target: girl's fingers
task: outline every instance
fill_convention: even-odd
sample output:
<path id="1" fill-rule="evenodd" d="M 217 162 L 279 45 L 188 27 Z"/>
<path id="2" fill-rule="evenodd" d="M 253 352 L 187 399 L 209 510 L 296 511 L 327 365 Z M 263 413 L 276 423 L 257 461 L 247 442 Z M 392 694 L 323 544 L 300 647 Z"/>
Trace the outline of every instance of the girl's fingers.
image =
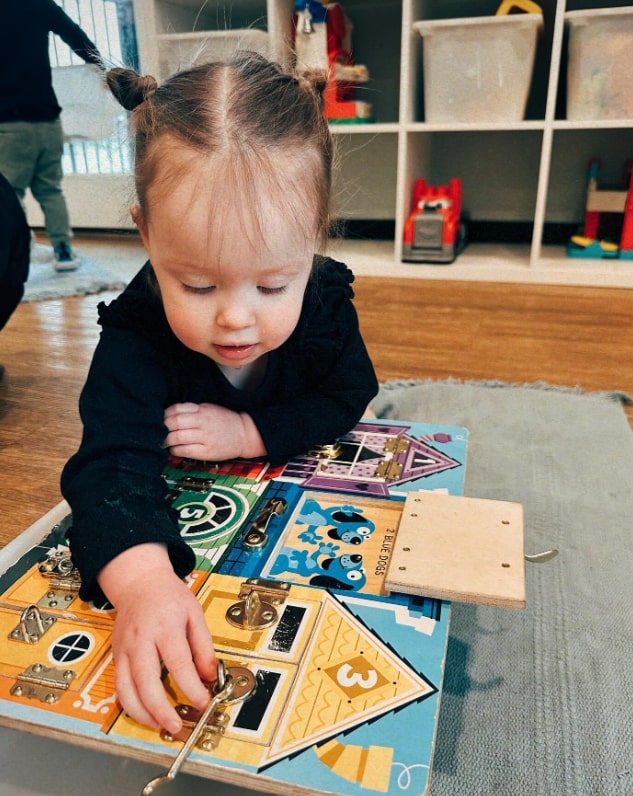
<path id="1" fill-rule="evenodd" d="M 165 411 L 165 418 L 169 418 L 181 414 L 191 414 L 199 411 L 199 405 L 191 402 L 186 402 L 170 405 Z"/>
<path id="2" fill-rule="evenodd" d="M 203 683 L 192 658 L 183 656 L 178 652 L 171 657 L 167 652 L 164 658 L 164 662 L 171 676 L 190 701 L 193 706 L 202 710 L 208 704 L 210 697 L 209 691 Z M 162 694 L 165 696 L 164 688 L 161 683 Z M 188 652 L 190 647 L 186 645 Z"/>
<path id="3" fill-rule="evenodd" d="M 200 677 L 206 681 L 214 682 L 217 677 L 217 658 L 212 639 L 207 626 L 202 617 L 197 621 L 192 622 L 189 632 L 189 641 L 195 667 Z"/>
<path id="4" fill-rule="evenodd" d="M 118 656 L 116 663 L 116 690 L 119 700 L 127 714 L 136 721 L 143 724 L 154 728 L 159 729 L 161 725 L 145 707 L 139 695 L 130 671 L 129 662 L 126 656 Z"/>

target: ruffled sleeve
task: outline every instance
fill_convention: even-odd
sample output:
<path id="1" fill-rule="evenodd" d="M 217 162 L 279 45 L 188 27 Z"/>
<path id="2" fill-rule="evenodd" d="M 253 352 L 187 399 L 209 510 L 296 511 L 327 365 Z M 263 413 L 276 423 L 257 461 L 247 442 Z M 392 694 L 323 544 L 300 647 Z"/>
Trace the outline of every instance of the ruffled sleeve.
<path id="1" fill-rule="evenodd" d="M 354 280 L 354 275 L 346 265 L 329 258 L 317 258 L 313 276 L 307 288 L 302 318 L 299 331 L 299 344 L 304 367 L 312 372 L 315 368 L 321 371 L 328 368 L 330 364 L 341 352 L 349 333 L 357 328 L 355 312 L 351 318 L 349 310 L 354 294 L 351 286 Z"/>
<path id="2" fill-rule="evenodd" d="M 270 460 L 275 463 L 304 452 L 315 446 L 332 442 L 349 431 L 363 415 L 378 387 L 373 367 L 360 333 L 357 315 L 352 300 L 353 274 L 346 266 L 331 259 L 318 258 L 305 295 L 302 314 L 298 326 L 285 348 L 289 355 L 286 364 L 286 389 L 277 400 L 267 405 L 253 408 L 250 413 L 260 432 Z"/>
<path id="3" fill-rule="evenodd" d="M 103 327 L 113 327 L 130 330 L 140 334 L 147 339 L 154 340 L 160 347 L 173 335 L 163 309 L 158 286 L 150 263 L 148 261 L 118 297 L 109 304 L 102 302 L 98 304 L 98 322 Z"/>

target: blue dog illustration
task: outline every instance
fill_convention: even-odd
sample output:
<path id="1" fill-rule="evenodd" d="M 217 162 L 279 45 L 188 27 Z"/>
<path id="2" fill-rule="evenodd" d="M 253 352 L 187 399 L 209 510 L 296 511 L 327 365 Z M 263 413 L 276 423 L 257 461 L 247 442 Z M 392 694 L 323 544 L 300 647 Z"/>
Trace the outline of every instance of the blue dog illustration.
<path id="1" fill-rule="evenodd" d="M 362 514 L 362 510 L 351 505 L 344 505 L 327 508 L 321 507 L 315 499 L 307 499 L 296 519 L 297 524 L 308 524 L 307 532 L 313 534 L 315 539 L 322 539 L 316 533 L 317 528 L 329 525 L 333 526 L 328 532 L 328 536 L 333 539 L 337 539 L 348 544 L 359 545 L 372 534 L 376 525 Z"/>
<path id="2" fill-rule="evenodd" d="M 349 591 L 360 591 L 366 583 L 366 577 L 362 566 L 363 560 L 361 555 L 345 553 L 337 556 L 335 552 L 339 547 L 327 542 L 318 545 L 317 549 L 312 552 L 285 547 L 280 552 L 271 569 L 270 574 L 276 576 L 288 573 L 307 578 L 310 585 L 331 589 Z"/>

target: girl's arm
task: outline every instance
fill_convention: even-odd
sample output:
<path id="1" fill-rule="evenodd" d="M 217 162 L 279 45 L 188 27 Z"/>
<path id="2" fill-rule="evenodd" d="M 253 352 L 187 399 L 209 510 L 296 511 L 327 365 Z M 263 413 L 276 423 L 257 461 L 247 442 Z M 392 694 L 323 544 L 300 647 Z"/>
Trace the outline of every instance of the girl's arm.
<path id="1" fill-rule="evenodd" d="M 330 443 L 350 431 L 366 412 L 367 407 L 378 391 L 378 382 L 361 334 L 355 309 L 350 300 L 337 307 L 337 331 L 328 345 L 324 335 L 320 335 L 304 362 L 298 364 L 297 384 L 293 395 L 270 405 L 252 410 L 251 415 L 260 433 L 270 460 L 276 463 L 305 452 L 315 446 Z"/>
<path id="2" fill-rule="evenodd" d="M 200 605 L 181 577 L 189 573 L 196 561 L 193 552 L 180 536 L 176 513 L 165 503 L 166 485 L 161 475 L 168 456 L 162 445 L 166 431 L 162 420 L 167 391 L 158 352 L 138 335 L 124 329 L 104 328 L 79 405 L 85 429 L 80 449 L 64 468 L 61 487 L 72 508 L 73 523 L 68 535 L 73 559 L 82 576 L 81 597 L 88 600 L 104 595 L 116 608 L 113 636 L 117 694 L 125 710 L 138 721 L 178 731 L 181 722 L 165 695 L 161 674 L 162 660 L 180 687 L 195 706 L 204 707 L 210 697 L 201 679 L 214 679 L 216 662 L 211 639 Z"/>
<path id="3" fill-rule="evenodd" d="M 163 544 L 176 574 L 182 577 L 190 572 L 195 562 L 195 555 L 180 536 L 176 512 L 165 502 L 167 486 L 161 475 L 169 454 L 162 446 L 166 432 L 163 419 L 167 390 L 159 353 L 138 335 L 128 330 L 106 327 L 102 333 L 80 401 L 80 412 L 85 426 L 80 448 L 63 469 L 61 484 L 63 494 L 71 506 L 73 521 L 69 536 L 73 558 L 82 576 L 81 597 L 88 600 L 100 597 L 97 575 L 108 562 L 130 547 L 150 543 Z"/>

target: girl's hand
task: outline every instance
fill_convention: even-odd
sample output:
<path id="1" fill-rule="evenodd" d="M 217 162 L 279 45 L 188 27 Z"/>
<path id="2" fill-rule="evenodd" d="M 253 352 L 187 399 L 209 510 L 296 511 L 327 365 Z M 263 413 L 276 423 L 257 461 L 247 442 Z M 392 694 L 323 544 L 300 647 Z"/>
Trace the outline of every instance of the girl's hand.
<path id="1" fill-rule="evenodd" d="M 112 639 L 117 694 L 122 706 L 132 718 L 146 725 L 177 733 L 183 724 L 167 696 L 161 678 L 161 661 L 194 707 L 202 710 L 209 703 L 210 695 L 202 680 L 213 681 L 217 675 L 217 662 L 210 634 L 205 622 L 200 604 L 187 586 L 174 572 L 164 547 L 157 544 L 143 544 L 129 549 L 108 563 L 99 576 L 100 585 L 117 610 Z"/>
<path id="2" fill-rule="evenodd" d="M 180 457 L 214 461 L 222 461 L 235 458 L 253 458 L 267 455 L 266 451 L 258 431 L 251 417 L 245 413 L 240 413 L 215 404 L 180 403 L 168 407 L 165 413 L 164 421 L 169 431 L 164 443 L 171 453 Z"/>

